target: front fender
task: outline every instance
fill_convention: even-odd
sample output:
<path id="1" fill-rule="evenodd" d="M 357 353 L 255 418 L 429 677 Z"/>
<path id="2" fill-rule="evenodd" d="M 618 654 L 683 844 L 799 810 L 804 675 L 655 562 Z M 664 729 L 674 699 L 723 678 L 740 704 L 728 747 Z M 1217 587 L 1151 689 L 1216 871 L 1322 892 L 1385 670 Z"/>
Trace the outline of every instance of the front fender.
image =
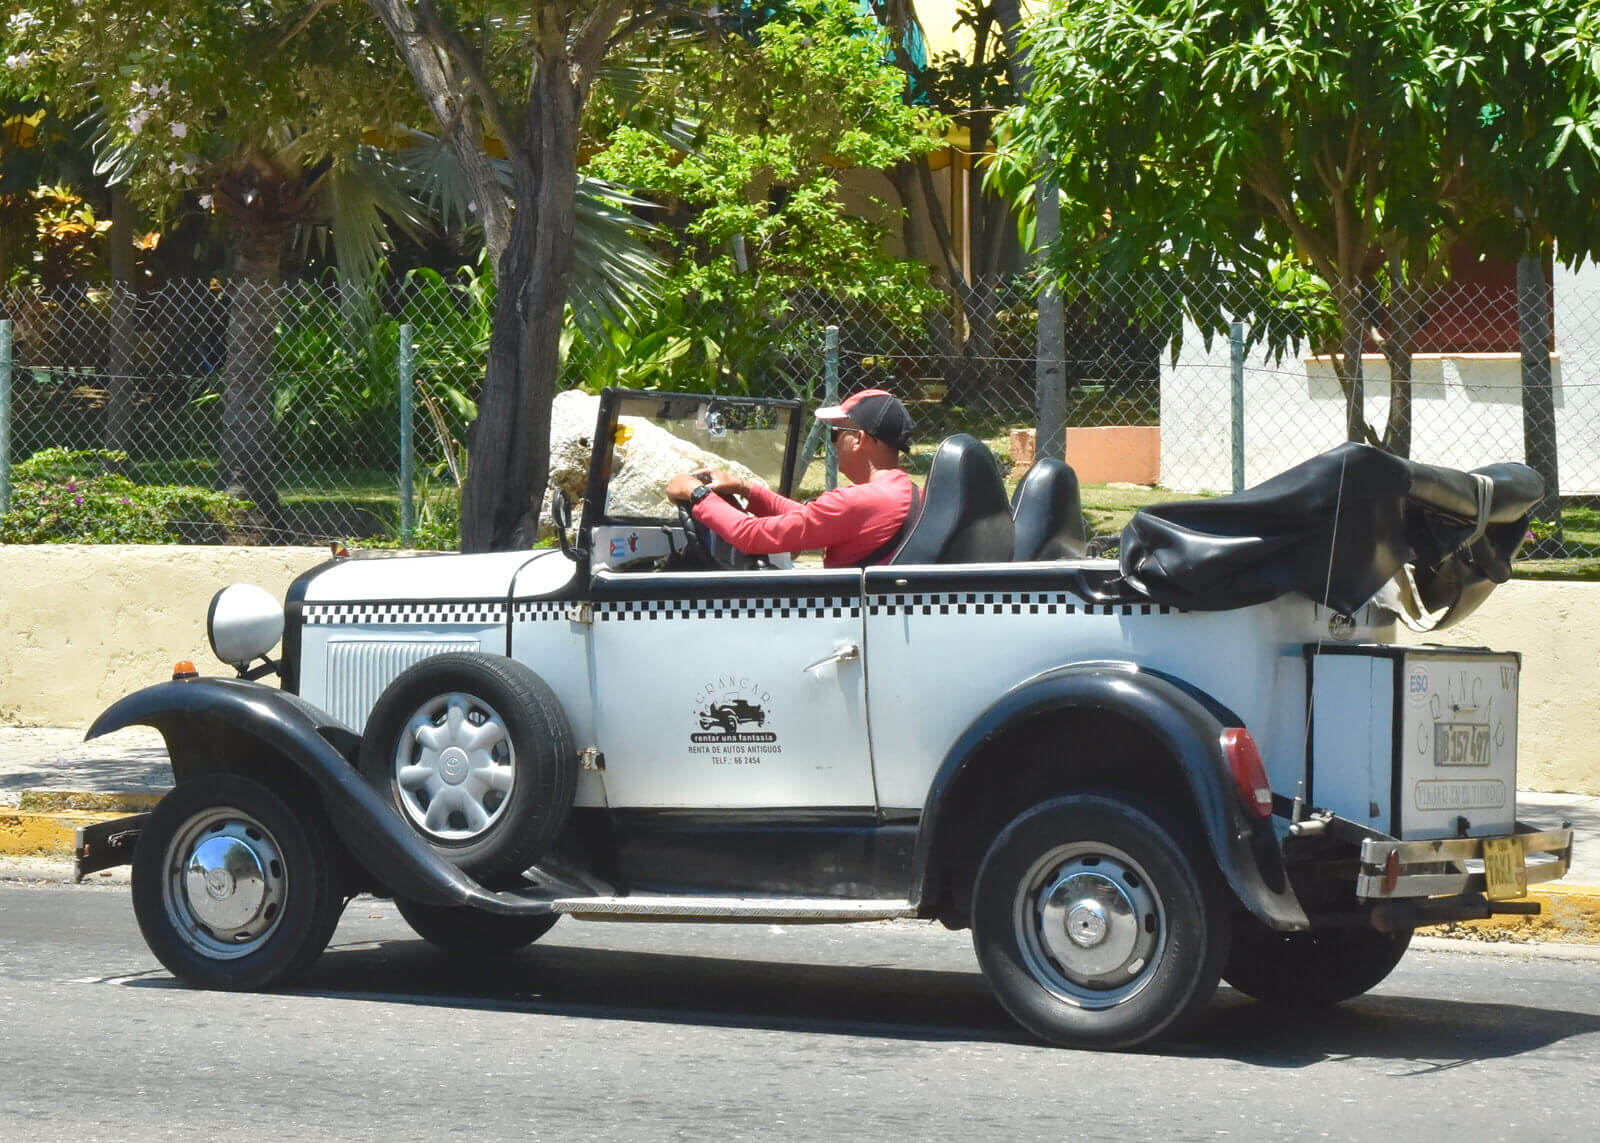
<path id="1" fill-rule="evenodd" d="M 983 713 L 950 749 L 931 784 L 917 839 L 915 900 L 922 894 L 922 882 L 959 806 L 947 804 L 946 795 L 969 768 L 978 764 L 984 747 L 1010 730 L 1042 715 L 1078 710 L 1118 714 L 1151 733 L 1178 764 L 1212 854 L 1229 887 L 1248 910 L 1272 928 L 1285 931 L 1309 929 L 1309 921 L 1287 881 L 1277 845 L 1266 845 L 1236 802 L 1232 776 L 1220 742 L 1225 713 L 1215 702 L 1175 681 L 1125 662 L 1078 664 L 1050 670 L 1016 685 Z"/>
<path id="2" fill-rule="evenodd" d="M 385 887 L 408 898 L 430 905 L 471 905 L 505 912 L 500 894 L 491 893 L 437 855 L 366 782 L 351 762 L 359 736 L 303 699 L 268 686 L 237 679 L 204 678 L 157 684 L 123 698 L 102 713 L 85 735 L 89 740 L 130 725 L 148 725 L 159 731 L 166 742 L 177 781 L 214 769 L 228 769 L 241 754 L 267 755 L 288 764 L 311 781 L 334 828 L 355 861 Z M 254 749 L 241 750 L 241 740 L 246 740 Z"/>

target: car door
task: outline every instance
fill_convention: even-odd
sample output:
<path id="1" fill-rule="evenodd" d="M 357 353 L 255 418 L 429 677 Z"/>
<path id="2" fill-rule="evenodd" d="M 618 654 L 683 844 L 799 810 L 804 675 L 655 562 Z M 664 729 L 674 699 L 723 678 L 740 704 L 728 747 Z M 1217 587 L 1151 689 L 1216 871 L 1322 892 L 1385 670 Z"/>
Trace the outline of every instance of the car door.
<path id="1" fill-rule="evenodd" d="M 875 799 L 867 730 L 862 644 L 861 574 L 851 569 L 741 572 L 680 572 L 632 575 L 602 569 L 591 579 L 591 628 L 596 746 L 604 753 L 606 802 L 613 808 L 874 808 Z"/>

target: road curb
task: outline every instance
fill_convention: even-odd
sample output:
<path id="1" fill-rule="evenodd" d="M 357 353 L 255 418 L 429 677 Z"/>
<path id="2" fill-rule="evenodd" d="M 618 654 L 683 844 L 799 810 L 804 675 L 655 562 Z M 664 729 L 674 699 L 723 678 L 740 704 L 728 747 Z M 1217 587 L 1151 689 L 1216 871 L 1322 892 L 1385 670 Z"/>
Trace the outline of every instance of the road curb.
<path id="1" fill-rule="evenodd" d="M 1542 905 L 1539 915 L 1500 915 L 1486 919 L 1458 922 L 1418 930 L 1419 934 L 1465 940 L 1489 942 L 1546 942 L 1600 944 L 1600 887 L 1577 885 L 1563 885 L 1529 891 L 1528 898 Z"/>
<path id="2" fill-rule="evenodd" d="M 124 814 L 67 809 L 51 812 L 17 811 L 0 811 L 0 857 L 46 857 L 73 858 L 76 846 L 76 833 L 79 828 L 124 816 Z"/>
<path id="3" fill-rule="evenodd" d="M 159 802 L 162 794 L 29 789 L 21 791 L 15 807 L 0 807 L 0 857 L 49 857 L 71 859 L 75 854 L 77 830 L 82 827 L 150 810 Z"/>

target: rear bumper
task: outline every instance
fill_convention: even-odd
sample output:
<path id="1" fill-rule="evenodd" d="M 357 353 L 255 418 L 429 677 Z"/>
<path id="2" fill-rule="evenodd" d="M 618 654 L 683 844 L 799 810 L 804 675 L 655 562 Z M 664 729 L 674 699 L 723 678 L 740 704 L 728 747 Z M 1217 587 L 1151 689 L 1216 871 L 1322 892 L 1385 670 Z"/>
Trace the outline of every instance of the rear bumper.
<path id="1" fill-rule="evenodd" d="M 1488 887 L 1483 867 L 1484 845 L 1485 838 L 1456 838 L 1420 841 L 1401 841 L 1384 838 L 1369 838 L 1361 844 L 1360 865 L 1356 891 L 1359 900 L 1370 901 L 1481 893 Z M 1569 826 L 1541 831 L 1519 823 L 1514 836 L 1523 843 L 1528 885 L 1561 879 L 1570 867 L 1573 830 Z"/>

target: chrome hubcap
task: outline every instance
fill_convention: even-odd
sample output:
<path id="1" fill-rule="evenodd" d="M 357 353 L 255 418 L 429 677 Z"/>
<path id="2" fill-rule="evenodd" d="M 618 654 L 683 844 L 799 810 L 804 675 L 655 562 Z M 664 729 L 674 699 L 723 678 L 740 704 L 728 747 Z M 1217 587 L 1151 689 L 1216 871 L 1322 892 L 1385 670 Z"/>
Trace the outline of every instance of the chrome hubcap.
<path id="1" fill-rule="evenodd" d="M 1036 979 L 1057 996 L 1086 1008 L 1109 1008 L 1128 999 L 1146 985 L 1165 946 L 1165 919 L 1161 902 L 1142 869 L 1126 854 L 1108 846 L 1081 844 L 1055 848 L 1035 863 L 1019 887 L 1014 916 L 1023 956 Z"/>
<path id="2" fill-rule="evenodd" d="M 168 849 L 163 890 L 163 902 L 181 937 L 196 950 L 214 959 L 233 959 L 254 952 L 277 927 L 287 892 L 287 878 L 282 854 L 273 836 L 254 818 L 230 807 L 215 807 L 194 816 L 176 833 Z"/>
<path id="3" fill-rule="evenodd" d="M 432 698 L 411 715 L 396 747 L 394 774 L 401 808 L 420 831 L 438 840 L 457 843 L 471 841 L 489 829 L 502 816 L 514 784 L 514 752 L 503 719 L 493 708 L 471 694 L 451 693 Z"/>

